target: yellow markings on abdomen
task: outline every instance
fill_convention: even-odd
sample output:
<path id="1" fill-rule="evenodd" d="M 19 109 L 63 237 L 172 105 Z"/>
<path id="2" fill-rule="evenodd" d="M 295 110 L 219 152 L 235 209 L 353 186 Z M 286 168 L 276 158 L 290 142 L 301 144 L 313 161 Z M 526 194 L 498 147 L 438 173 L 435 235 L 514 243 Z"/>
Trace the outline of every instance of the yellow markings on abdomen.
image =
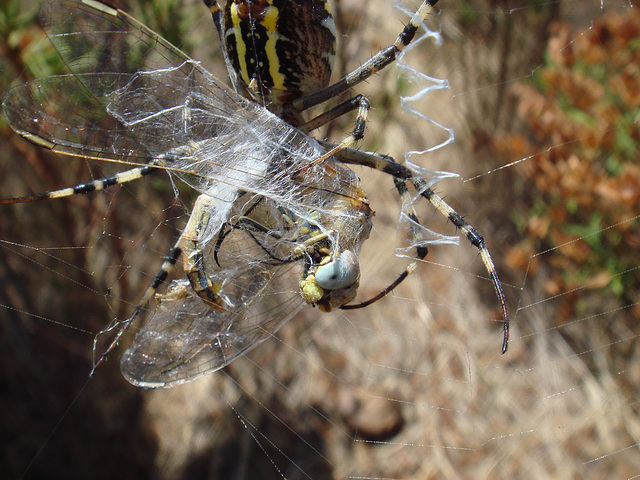
<path id="1" fill-rule="evenodd" d="M 285 77 L 280 71 L 280 61 L 276 47 L 277 43 L 280 38 L 280 34 L 277 29 L 280 12 L 275 6 L 271 5 L 265 12 L 264 18 L 261 23 L 266 30 L 268 38 L 265 45 L 265 54 L 268 61 L 269 69 L 269 73 L 273 82 L 273 89 L 285 90 Z"/>
<path id="2" fill-rule="evenodd" d="M 246 86 L 250 81 L 246 57 L 247 50 L 245 40 L 242 34 L 241 25 L 242 21 L 239 14 L 238 4 L 234 2 L 231 6 L 231 10 L 230 11 L 233 24 L 232 34 L 234 35 L 236 41 L 237 61 L 239 64 L 239 71 L 237 72 L 241 77 Z"/>

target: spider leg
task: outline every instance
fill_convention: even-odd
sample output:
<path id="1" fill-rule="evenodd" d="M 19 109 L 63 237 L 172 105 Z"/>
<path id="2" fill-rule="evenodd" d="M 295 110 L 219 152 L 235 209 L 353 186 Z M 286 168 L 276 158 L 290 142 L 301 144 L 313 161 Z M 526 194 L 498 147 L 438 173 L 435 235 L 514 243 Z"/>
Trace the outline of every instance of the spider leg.
<path id="1" fill-rule="evenodd" d="M 176 243 L 164 260 L 152 283 L 145 292 L 132 313 L 124 322 L 116 322 L 100 333 L 105 333 L 119 326 L 119 330 L 109 345 L 94 364 L 91 375 L 101 363 L 105 361 L 110 353 L 118 344 L 121 338 L 148 303 L 156 294 L 158 289 L 165 281 L 177 262 L 178 258 L 184 251 L 184 270 L 193 290 L 207 305 L 218 311 L 224 311 L 223 300 L 215 293 L 218 287 L 211 282 L 204 268 L 204 262 L 200 242 L 202 232 L 206 229 L 210 216 L 211 206 L 216 200 L 206 195 L 200 195 L 196 201 L 186 227 Z M 94 342 L 94 351 L 96 350 L 97 336 Z"/>
<path id="2" fill-rule="evenodd" d="M 129 317 L 124 322 L 113 322 L 111 326 L 99 333 L 103 334 L 113 329 L 117 326 L 121 326 L 120 327 L 114 338 L 109 345 L 94 364 L 89 376 L 92 376 L 95 371 L 107 358 L 110 353 L 118 344 L 122 336 L 129 328 L 133 322 L 157 292 L 158 288 L 163 284 L 175 265 L 182 252 L 179 240 L 165 257 L 160 269 L 155 275 L 151 284 L 146 290 L 138 304 Z M 96 351 L 98 336 L 94 340 L 94 346 L 93 351 Z"/>
<path id="3" fill-rule="evenodd" d="M 471 244 L 478 249 L 482 260 L 491 280 L 502 310 L 503 322 L 503 337 L 502 354 L 506 352 L 508 346 L 509 328 L 509 316 L 504 292 L 491 256 L 483 238 L 474 227 L 470 224 L 427 185 L 424 180 L 415 176 L 408 167 L 397 162 L 389 156 L 349 149 L 345 149 L 337 154 L 337 158 L 345 163 L 365 166 L 383 172 L 392 176 L 395 184 L 403 203 L 403 207 L 412 221 L 412 232 L 417 243 L 416 260 L 410 264 L 400 276 L 380 294 L 370 300 L 357 305 L 340 307 L 344 309 L 364 307 L 388 294 L 416 268 L 417 261 L 421 260 L 427 255 L 427 249 L 421 244 L 423 240 L 418 229 L 419 222 L 411 203 L 406 184 L 410 182 L 421 196 L 427 200 L 458 229 L 462 231 Z"/>
<path id="4" fill-rule="evenodd" d="M 360 107 L 362 102 L 361 95 L 357 95 L 323 113 L 300 125 L 298 128 L 305 133 L 308 133 Z"/>
<path id="5" fill-rule="evenodd" d="M 448 218 L 450 222 L 463 232 L 472 245 L 478 249 L 481 257 L 486 269 L 490 276 L 496 294 L 501 305 L 504 322 L 503 325 L 503 342 L 501 354 L 503 354 L 507 351 L 509 334 L 509 316 L 504 293 L 494 264 L 491 256 L 483 238 L 468 222 L 431 189 L 427 187 L 425 182 L 421 179 L 415 179 L 414 184 L 422 197 L 426 199 L 441 213 Z"/>
<path id="6" fill-rule="evenodd" d="M 232 223 L 228 222 L 218 235 L 214 251 L 214 258 L 219 267 L 220 265 L 218 255 L 224 241 L 233 230 L 240 230 L 246 234 L 274 261 L 274 265 L 297 262 L 302 259 L 319 258 L 325 259 L 325 263 L 335 255 L 330 248 L 323 246 L 322 241 L 329 241 L 330 235 L 321 231 L 320 229 L 281 206 L 276 207 L 283 221 L 285 231 L 290 231 L 296 228 L 290 238 L 285 237 L 275 229 L 266 226 L 248 216 L 259 202 L 256 202 L 246 210 L 244 214 Z M 266 244 L 266 237 L 292 246 L 291 252 L 285 257 L 281 257 L 272 251 Z M 259 238 L 260 235 L 265 238 Z"/>
<path id="7" fill-rule="evenodd" d="M 77 195 L 81 195 L 103 190 L 112 186 L 128 183 L 142 178 L 161 169 L 161 160 L 155 158 L 146 165 L 130 169 L 105 178 L 98 179 L 71 187 L 28 196 L 5 199 L 0 199 L 0 205 L 23 203 L 41 200 L 63 198 Z M 106 349 L 95 362 L 89 375 L 92 376 L 98 366 L 105 361 L 110 353 L 118 344 L 120 339 L 156 292 L 158 288 L 165 280 L 182 252 L 177 243 L 165 258 L 160 270 L 156 274 L 152 283 L 148 288 L 137 306 L 129 317 L 124 322 L 114 321 L 111 326 L 99 333 L 105 333 L 114 329 L 118 326 L 120 327 L 114 338 Z M 94 353 L 96 350 L 98 336 L 94 340 Z"/>
<path id="8" fill-rule="evenodd" d="M 433 11 L 438 0 L 425 0 L 416 12 L 392 45 L 383 49 L 369 60 L 337 82 L 319 91 L 301 98 L 293 102 L 293 107 L 300 112 L 324 102 L 341 94 L 357 84 L 365 80 L 395 61 L 396 57 L 414 38 L 419 28 Z"/>
<path id="9" fill-rule="evenodd" d="M 7 199 L 0 199 L 0 205 L 5 204 L 12 204 L 23 203 L 42 200 L 69 197 L 75 195 L 87 194 L 93 192 L 105 189 L 109 187 L 134 181 L 139 179 L 158 170 L 155 162 L 150 164 L 120 172 L 110 177 L 98 179 L 72 187 L 46 192 L 39 194 Z"/>
<path id="10" fill-rule="evenodd" d="M 212 206 L 217 201 L 209 195 L 203 194 L 197 198 L 186 226 L 178 241 L 184 253 L 183 262 L 183 268 L 194 292 L 210 307 L 218 311 L 224 311 L 224 301 L 218 294 L 220 287 L 212 282 L 205 269 L 205 263 L 201 243 L 202 234 L 209 228 L 211 217 Z"/>
<path id="11" fill-rule="evenodd" d="M 350 304 L 339 307 L 345 310 L 364 308 L 379 300 L 384 297 L 392 291 L 416 269 L 419 261 L 423 260 L 428 255 L 428 248 L 422 244 L 422 233 L 419 228 L 420 223 L 416 212 L 411 203 L 411 198 L 405 181 L 397 178 L 393 177 L 394 184 L 399 195 L 405 212 L 411 221 L 410 223 L 413 236 L 417 244 L 416 249 L 415 258 L 395 280 L 375 296 L 363 302 L 356 304 Z"/>
<path id="12" fill-rule="evenodd" d="M 217 31 L 220 39 L 223 39 L 222 15 L 222 11 L 216 0 L 202 0 L 206 7 L 208 7 L 212 15 L 213 21 Z"/>
<path id="13" fill-rule="evenodd" d="M 323 124 L 318 122 L 328 121 L 338 117 L 340 115 L 357 108 L 358 110 L 354 127 L 351 133 L 338 144 L 333 146 L 324 154 L 311 162 L 303 168 L 293 173 L 298 173 L 320 163 L 337 154 L 357 141 L 363 138 L 367 119 L 370 108 L 370 104 L 366 97 L 362 95 L 357 95 L 356 97 L 313 119 L 307 123 L 316 128 Z"/>

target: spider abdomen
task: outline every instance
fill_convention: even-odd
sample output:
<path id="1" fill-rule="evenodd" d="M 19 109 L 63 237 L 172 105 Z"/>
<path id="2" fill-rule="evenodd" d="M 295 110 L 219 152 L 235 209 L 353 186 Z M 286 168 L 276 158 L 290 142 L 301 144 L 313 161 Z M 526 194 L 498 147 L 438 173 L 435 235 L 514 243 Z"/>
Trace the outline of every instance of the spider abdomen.
<path id="1" fill-rule="evenodd" d="M 222 26 L 225 49 L 228 60 L 237 75 L 237 89 L 242 90 L 260 103 L 277 111 L 280 106 L 289 104 L 296 99 L 323 89 L 329 84 L 336 50 L 335 25 L 327 0 L 294 2 L 283 0 L 233 0 L 225 3 Z"/>

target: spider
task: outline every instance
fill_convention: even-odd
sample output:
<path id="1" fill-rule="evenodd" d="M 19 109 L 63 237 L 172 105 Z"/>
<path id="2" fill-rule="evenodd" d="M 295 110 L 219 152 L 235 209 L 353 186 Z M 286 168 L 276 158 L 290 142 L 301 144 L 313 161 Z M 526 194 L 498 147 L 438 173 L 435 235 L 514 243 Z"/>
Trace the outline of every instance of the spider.
<path id="1" fill-rule="evenodd" d="M 137 317 L 151 315 L 121 359 L 121 368 L 127 380 L 142 387 L 163 387 L 182 383 L 220 369 L 271 335 L 306 303 L 324 310 L 363 308 L 385 296 L 409 275 L 429 252 L 412 203 L 423 197 L 454 224 L 478 250 L 493 283 L 504 316 L 502 354 L 508 346 L 508 313 L 500 281 L 483 238 L 412 170 L 388 156 L 351 149 L 351 145 L 363 138 L 370 102 L 360 94 L 307 121 L 304 112 L 347 91 L 391 63 L 412 40 L 438 0 L 425 0 L 394 42 L 336 83 L 329 84 L 335 50 L 335 28 L 327 0 L 227 0 L 222 9 L 215 0 L 205 0 L 219 35 L 234 91 L 229 89 L 188 56 L 124 12 L 95 0 L 46 2 L 40 16 L 48 36 L 74 74 L 45 78 L 14 87 L 3 99 L 3 112 L 13 129 L 32 143 L 64 154 L 134 166 L 113 176 L 39 195 L 0 200 L 0 205 L 83 194 L 132 181 L 160 170 L 174 174 L 200 193 L 183 231 L 132 314 L 123 322 L 115 321 L 106 331 L 116 331 L 113 339 L 92 370 L 102 363 Z M 391 176 L 410 223 L 416 257 L 388 287 L 369 300 L 352 305 L 359 283 L 358 251 L 369 236 L 372 213 L 358 178 L 345 164 L 363 165 Z M 357 111 L 354 130 L 338 144 L 314 141 L 308 133 L 350 111 Z M 158 290 L 182 255 L 185 278 L 172 281 L 163 295 Z M 302 265 L 297 282 L 292 287 L 293 269 Z M 150 314 L 145 307 L 155 298 L 158 306 Z"/>

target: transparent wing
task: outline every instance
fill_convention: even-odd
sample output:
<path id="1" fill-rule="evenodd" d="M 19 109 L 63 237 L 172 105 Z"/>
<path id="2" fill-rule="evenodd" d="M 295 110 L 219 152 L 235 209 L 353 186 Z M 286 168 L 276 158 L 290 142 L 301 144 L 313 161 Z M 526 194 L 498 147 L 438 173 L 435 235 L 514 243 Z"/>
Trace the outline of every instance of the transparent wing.
<path id="1" fill-rule="evenodd" d="M 75 75 L 43 79 L 15 87 L 3 100 L 3 109 L 10 124 L 18 133 L 57 152 L 137 165 L 150 162 L 177 173 L 198 191 L 214 196 L 220 184 L 255 193 L 300 207 L 299 214 L 311 204 L 320 205 L 323 199 L 309 200 L 309 191 L 313 189 L 336 192 L 346 196 L 359 195 L 353 188 L 358 179 L 346 169 L 336 165 L 332 169 L 339 174 L 328 176 L 323 165 L 315 165 L 315 160 L 325 152 L 317 143 L 263 108 L 240 97 L 217 80 L 197 63 L 125 13 L 99 4 L 65 1 L 46 3 L 42 13 L 42 22 L 50 38 Z M 292 179 L 291 172 L 301 170 L 306 172 Z"/>
<path id="2" fill-rule="evenodd" d="M 232 117 L 235 110 L 249 104 L 227 88 L 181 51 L 122 11 L 111 8 L 99 2 L 60 1 L 44 3 L 40 15 L 41 23 L 51 41 L 74 75 L 48 78 L 15 87 L 6 96 L 3 102 L 4 113 L 12 127 L 19 133 L 60 153 L 90 156 L 126 163 L 147 163 L 154 157 L 182 143 L 209 137 L 215 133 L 221 117 Z M 191 97 L 205 94 L 216 107 L 217 121 L 211 122 L 183 113 Z M 142 72 L 158 72 L 146 77 Z M 176 113 L 182 118 L 176 123 Z"/>
<path id="3" fill-rule="evenodd" d="M 99 2 L 60 1 L 45 3 L 41 11 L 41 22 L 48 36 L 74 75 L 48 78 L 15 87 L 4 97 L 3 108 L 11 126 L 19 133 L 36 142 L 65 154 L 91 156 L 130 164 L 147 163 L 156 156 L 166 153 L 169 149 L 215 136 L 220 133 L 220 126 L 230 121 L 232 125 L 245 124 L 247 116 L 261 115 L 261 109 L 235 94 L 184 53 L 122 11 L 111 8 Z"/>
<path id="4" fill-rule="evenodd" d="M 336 162 L 313 163 L 325 151 L 316 141 L 293 128 L 266 110 L 246 102 L 222 86 L 226 100 L 216 94 L 218 86 L 214 83 L 197 87 L 191 82 L 190 90 L 181 86 L 185 79 L 186 64 L 179 67 L 158 71 L 131 74 L 105 73 L 57 76 L 41 79 L 18 86 L 9 91 L 3 101 L 4 114 L 12 128 L 27 138 L 60 153 L 134 165 L 145 164 L 153 160 L 155 164 L 176 174 L 196 190 L 221 199 L 229 199 L 220 189 L 232 189 L 251 192 L 279 201 L 303 217 L 310 208 L 323 209 L 339 196 L 345 199 L 363 197 L 357 176 Z"/>
<path id="5" fill-rule="evenodd" d="M 3 113 L 9 124 L 16 132 L 31 141 L 59 153 L 75 156 L 82 156 L 132 165 L 149 163 L 153 158 L 149 151 L 143 148 L 133 133 L 114 117 L 107 114 L 105 101 L 79 82 L 77 76 L 65 75 L 40 79 L 14 87 L 5 96 L 2 103 Z M 101 78 L 91 75 L 95 86 Z M 109 78 L 102 76 L 102 81 L 109 82 Z"/>
<path id="6" fill-rule="evenodd" d="M 300 294 L 294 291 L 265 293 L 261 295 L 249 290 L 244 294 L 256 303 L 242 308 L 221 314 L 206 307 L 199 297 L 190 296 L 181 300 L 169 301 L 159 307 L 147 324 L 137 335 L 134 344 L 121 356 L 121 370 L 126 379 L 134 385 L 150 388 L 160 388 L 188 382 L 218 370 L 270 337 L 285 322 L 298 312 L 303 305 Z M 278 274 L 278 278 L 284 278 L 284 274 Z M 273 280 L 271 288 L 278 283 Z"/>
<path id="7" fill-rule="evenodd" d="M 180 65 L 190 59 L 185 53 L 123 11 L 104 4 L 99 1 L 85 0 L 49 0 L 44 3 L 40 12 L 40 22 L 49 38 L 72 73 L 77 74 L 102 72 L 113 73 L 134 73 L 140 71 L 151 71 L 174 67 Z"/>
<path id="8" fill-rule="evenodd" d="M 295 130 L 268 112 L 239 97 L 212 77 L 204 79 L 197 64 L 191 63 L 159 71 L 128 73 L 93 73 L 55 76 L 36 80 L 17 86 L 8 91 L 2 102 L 4 116 L 16 132 L 59 153 L 76 156 L 86 156 L 128 164 L 144 164 L 171 151 L 176 152 L 171 159 L 166 158 L 164 167 L 177 169 L 173 157 L 197 152 L 199 143 L 207 141 L 208 151 L 238 152 L 234 155 L 206 159 L 214 165 L 227 169 L 233 166 L 233 161 L 245 153 L 243 146 L 264 138 L 266 149 L 272 149 L 277 138 L 268 141 L 270 127 L 274 127 L 278 137 L 294 134 Z"/>
<path id="9" fill-rule="evenodd" d="M 246 215 L 242 213 L 243 219 L 250 218 L 261 225 L 268 224 L 268 231 L 244 228 L 231 229 L 206 251 L 208 275 L 218 286 L 220 295 L 225 302 L 225 311 L 216 311 L 207 306 L 194 294 L 186 280 L 177 280 L 172 283 L 167 294 L 160 296 L 157 307 L 121 359 L 121 371 L 131 383 L 146 387 L 163 387 L 186 382 L 221 368 L 271 336 L 275 332 L 305 304 L 298 289 L 299 263 L 291 255 L 296 243 L 281 236 L 287 234 L 287 227 L 279 219 L 273 203 L 265 200 L 261 203 L 272 205 L 268 211 L 263 206 Z M 232 218 L 241 214 L 237 207 Z M 244 201 L 235 204 L 245 206 Z"/>
<path id="10" fill-rule="evenodd" d="M 176 281 L 148 320 L 121 361 L 123 370 L 130 382 L 148 386 L 160 386 L 187 381 L 220 368 L 276 331 L 303 303 L 293 265 L 303 263 L 288 251 L 297 240 L 284 241 L 291 227 L 277 222 L 283 211 L 319 229 L 331 238 L 330 251 L 357 253 L 370 230 L 370 209 L 354 172 L 334 161 L 316 162 L 326 151 L 313 140 L 258 105 L 251 103 L 223 85 L 197 63 L 125 13 L 94 1 L 66 1 L 46 3 L 41 18 L 48 35 L 74 74 L 38 80 L 13 88 L 3 100 L 3 111 L 13 129 L 30 140 L 60 153 L 135 165 L 152 163 L 176 174 L 195 189 L 219 200 L 228 206 L 212 224 L 223 226 L 238 192 L 254 193 L 272 204 L 271 212 L 256 219 L 256 224 L 269 224 L 268 232 L 236 230 L 226 235 L 221 245 L 217 240 L 218 228 L 212 228 L 199 239 L 206 259 L 219 259 L 207 266 L 207 274 L 221 288 L 219 294 L 227 304 L 224 312 L 213 311 L 191 292 L 184 280 Z"/>

